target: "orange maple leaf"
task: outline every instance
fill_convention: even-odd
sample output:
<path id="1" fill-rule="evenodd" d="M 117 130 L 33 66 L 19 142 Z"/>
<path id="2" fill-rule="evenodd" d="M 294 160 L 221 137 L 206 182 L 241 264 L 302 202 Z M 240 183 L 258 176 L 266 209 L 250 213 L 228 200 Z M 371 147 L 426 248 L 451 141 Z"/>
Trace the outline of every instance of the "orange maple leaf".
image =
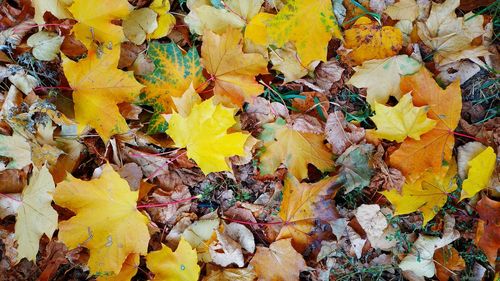
<path id="1" fill-rule="evenodd" d="M 403 93 L 411 92 L 413 97 L 413 102 L 415 106 L 429 106 L 428 117 L 438 121 L 434 129 L 421 136 L 421 140 L 416 140 L 408 138 L 403 142 L 398 150 L 391 154 L 390 159 L 391 166 L 398 168 L 411 181 L 415 180 L 421 173 L 430 168 L 435 170 L 439 170 L 443 163 L 451 160 L 454 141 L 453 131 L 457 126 L 460 119 L 462 104 L 460 84 L 457 80 L 445 89 L 440 88 L 435 81 L 429 71 L 425 68 L 421 68 L 419 72 L 402 78 L 400 86 Z"/>

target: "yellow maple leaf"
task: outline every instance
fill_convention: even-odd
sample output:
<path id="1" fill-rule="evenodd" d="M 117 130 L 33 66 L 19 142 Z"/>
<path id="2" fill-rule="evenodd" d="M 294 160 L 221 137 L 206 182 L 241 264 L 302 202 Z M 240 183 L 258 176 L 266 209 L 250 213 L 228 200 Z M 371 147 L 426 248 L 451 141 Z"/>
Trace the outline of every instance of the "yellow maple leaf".
<path id="1" fill-rule="evenodd" d="M 201 48 L 202 63 L 205 67 L 206 71 L 212 76 L 215 84 L 214 91 L 216 98 L 228 106 L 233 105 L 239 107 L 246 101 L 250 101 L 263 92 L 263 86 L 256 82 L 255 75 L 267 73 L 267 62 L 261 54 L 252 53 L 248 54 L 242 52 L 242 35 L 240 31 L 235 29 L 230 29 L 222 35 L 218 35 L 208 30 L 203 34 L 203 44 Z"/>
<path id="2" fill-rule="evenodd" d="M 260 163 L 259 167 L 262 174 L 273 174 L 282 162 L 287 167 L 290 174 L 300 180 L 307 178 L 307 164 L 310 163 L 317 167 L 321 172 L 331 171 L 334 167 L 333 156 L 331 152 L 324 144 L 324 136 L 319 134 L 300 132 L 289 127 L 284 120 L 280 118 L 274 123 L 264 125 L 264 130 L 259 138 L 264 141 L 264 151 L 260 157 Z"/>
<path id="3" fill-rule="evenodd" d="M 220 34 L 231 28 L 241 29 L 258 13 L 264 1 L 265 0 L 226 0 L 222 2 L 213 1 L 212 4 L 215 6 L 210 5 L 210 1 L 200 0 L 196 0 L 194 1 L 188 1 L 187 3 L 190 13 L 183 19 L 193 33 L 200 34 L 204 33 L 204 30 L 209 30 L 215 33 Z"/>
<path id="4" fill-rule="evenodd" d="M 315 225 L 316 220 L 330 221 L 336 218 L 332 199 L 335 195 L 337 190 L 333 188 L 338 177 L 328 177 L 316 183 L 311 184 L 303 183 L 299 183 L 297 179 L 289 175 L 285 180 L 283 199 L 280 206 L 280 211 L 278 215 L 284 222 L 284 226 L 281 229 L 276 240 L 291 238 L 294 248 L 301 252 L 305 250 L 312 240 L 311 231 Z"/>
<path id="5" fill-rule="evenodd" d="M 138 191 L 131 191 L 127 181 L 121 178 L 110 165 L 106 164 L 103 169 L 100 178 L 89 181 L 84 181 L 74 178 L 69 173 L 67 179 L 57 185 L 54 195 L 54 200 L 57 205 L 72 210 L 76 215 L 68 220 L 59 223 L 59 239 L 70 249 L 82 246 L 89 249 L 90 255 L 88 265 L 92 274 L 118 274 L 126 257 L 133 253 L 142 254 L 147 254 L 147 248 L 150 237 L 147 226 L 149 222 L 148 218 L 139 212 L 136 207 L 138 196 Z"/>
<path id="6" fill-rule="evenodd" d="M 271 42 L 278 47 L 282 47 L 288 42 L 293 42 L 297 50 L 298 56 L 304 66 L 308 66 L 311 62 L 319 60 L 326 61 L 327 57 L 327 49 L 328 43 L 333 37 L 342 38 L 342 35 L 333 12 L 332 3 L 330 0 L 320 0 L 316 1 L 302 0 L 289 0 L 279 13 L 266 22 L 267 28 L 267 33 Z"/>
<path id="7" fill-rule="evenodd" d="M 413 180 L 419 177 L 421 173 L 428 169 L 433 169 L 440 170 L 444 162 L 451 162 L 454 141 L 453 130 L 456 128 L 460 119 L 460 114 L 462 106 L 462 100 L 459 80 L 456 81 L 443 90 L 433 78 L 431 73 L 423 66 L 418 73 L 408 76 L 402 77 L 401 84 L 401 90 L 404 92 L 411 92 L 413 99 L 413 104 L 417 106 L 428 106 L 429 109 L 428 114 L 429 118 L 437 121 L 436 126 L 430 131 L 422 135 L 420 140 L 416 140 L 408 138 L 403 142 L 399 148 L 390 155 L 390 165 L 402 171 L 407 179 Z"/>
<path id="8" fill-rule="evenodd" d="M 375 102 L 385 104 L 391 95 L 399 100 L 401 97 L 400 82 L 402 76 L 414 74 L 416 72 L 421 68 L 421 64 L 416 60 L 406 55 L 400 55 L 389 58 L 365 61 L 362 65 L 354 68 L 355 73 L 347 83 L 355 86 L 359 88 L 367 88 L 367 92 L 366 99 L 369 104 L 373 106 Z M 373 79 L 376 74 L 377 79 Z"/>
<path id="9" fill-rule="evenodd" d="M 377 137 L 393 141 L 401 142 L 408 137 L 419 140 L 421 135 L 429 131 L 436 125 L 437 121 L 427 118 L 428 107 L 415 107 L 412 102 L 411 94 L 405 94 L 395 107 L 390 107 L 377 103 L 376 102 L 374 109 L 376 114 L 371 118 L 378 128 L 374 132 Z"/>
<path id="10" fill-rule="evenodd" d="M 244 34 L 244 38 L 254 43 L 254 44 L 266 46 L 269 44 L 268 33 L 266 23 L 267 22 L 272 19 L 276 15 L 268 13 L 262 12 L 253 17 L 252 19 L 245 28 Z"/>
<path id="11" fill-rule="evenodd" d="M 43 16 L 47 11 L 51 13 L 56 17 L 60 19 L 68 18 L 72 18 L 72 14 L 68 11 L 67 6 L 64 1 L 58 0 L 32 0 L 31 2 L 33 7 L 35 11 L 34 19 L 37 24 L 44 24 L 45 22 Z"/>
<path id="12" fill-rule="evenodd" d="M 112 135 L 128 132 L 129 128 L 125 120 L 120 114 L 117 104 L 124 102 L 132 102 L 136 101 L 143 86 L 135 80 L 132 72 L 125 72 L 116 68 L 117 67 L 120 54 L 120 49 L 115 47 L 111 50 L 103 49 L 101 53 L 90 49 L 87 57 L 77 62 L 73 61 L 63 56 L 63 66 L 64 72 L 73 91 L 73 97 L 75 112 L 75 118 L 78 123 L 79 131 L 83 130 L 88 124 L 95 129 L 106 143 Z"/>
<path id="13" fill-rule="evenodd" d="M 148 56 L 153 62 L 155 66 L 154 71 L 138 79 L 146 86 L 140 96 L 140 102 L 153 107 L 154 111 L 148 127 L 148 133 L 157 133 L 166 131 L 166 123 L 160 113 L 170 113 L 174 107 L 172 100 L 173 97 L 182 97 L 191 84 L 194 88 L 201 87 L 204 79 L 202 73 L 202 68 L 197 50 L 193 48 L 184 53 L 175 43 L 170 43 L 164 44 L 154 41 L 149 44 L 148 52 Z"/>
<path id="14" fill-rule="evenodd" d="M 140 255 L 135 253 L 131 253 L 124 262 L 120 271 L 117 275 L 107 276 L 97 276 L 97 281 L 130 281 L 132 277 L 136 275 L 139 265 L 140 261 Z"/>
<path id="15" fill-rule="evenodd" d="M 349 49 L 353 49 L 345 57 L 348 59 L 353 61 L 356 65 L 372 59 L 381 59 L 397 55 L 402 46 L 403 38 L 400 30 L 391 26 L 384 26 L 380 27 L 377 22 L 373 21 L 366 17 L 360 17 L 351 28 L 345 31 L 345 41 L 344 46 Z"/>
<path id="16" fill-rule="evenodd" d="M 39 241 L 43 234 L 47 235 L 50 239 L 57 227 L 57 221 L 58 213 L 51 207 L 52 198 L 52 194 L 55 188 L 55 184 L 49 171 L 45 165 L 39 171 L 35 167 L 28 186 L 22 192 L 22 205 L 17 209 L 17 213 L 15 229 L 15 234 L 18 244 L 17 253 L 18 251 L 17 260 L 18 261 L 25 257 L 29 260 L 35 261 L 39 246 Z"/>
<path id="17" fill-rule="evenodd" d="M 164 37 L 168 35 L 173 28 L 176 22 L 175 17 L 169 13 L 170 7 L 170 1 L 166 0 L 155 0 L 150 4 L 149 8 L 156 12 L 158 15 L 157 19 L 158 25 L 154 32 L 149 35 L 149 38 L 156 39 Z"/>
<path id="18" fill-rule="evenodd" d="M 468 162 L 469 170 L 467 179 L 465 179 L 462 185 L 461 201 L 466 198 L 470 198 L 483 189 L 487 187 L 491 176 L 495 168 L 496 160 L 496 155 L 492 147 L 488 147 Z"/>
<path id="19" fill-rule="evenodd" d="M 107 46 L 110 45 L 115 45 L 123 41 L 125 37 L 122 27 L 112 23 L 113 20 L 122 20 L 126 18 L 132 9 L 127 0 L 75 0 L 72 5 L 68 8 L 78 22 L 72 28 L 76 38 L 84 43 L 87 47 L 91 46 L 92 41 L 95 40 L 102 42 Z"/>
<path id="20" fill-rule="evenodd" d="M 153 280 L 158 281 L 176 281 L 180 280 L 187 281 L 194 281 L 198 280 L 200 269 L 197 263 L 198 259 L 196 250 L 192 248 L 190 244 L 182 237 L 175 252 L 163 244 L 161 250 L 151 252 L 146 256 L 147 266 L 155 275 Z"/>
<path id="21" fill-rule="evenodd" d="M 227 130 L 236 123 L 234 116 L 236 110 L 232 108 L 228 108 L 221 105 L 215 105 L 212 98 L 194 106 L 188 116 L 184 117 L 177 113 L 173 113 L 169 121 L 169 126 L 166 132 L 173 140 L 176 147 L 186 148 L 188 157 L 194 160 L 205 174 L 222 171 L 232 171 L 227 162 L 227 157 L 236 155 L 241 156 L 245 155 L 244 146 L 249 135 L 239 132 L 227 134 Z"/>
<path id="22" fill-rule="evenodd" d="M 455 162 L 451 162 L 451 166 L 443 166 L 440 171 L 426 171 L 415 181 L 411 183 L 405 182 L 400 194 L 396 189 L 381 192 L 391 203 L 395 209 L 395 215 L 409 214 L 418 210 L 423 213 L 423 225 L 425 226 L 439 211 L 445 204 L 448 198 L 448 194 L 456 190 L 457 186 L 455 181 L 455 177 L 457 170 Z"/>
<path id="23" fill-rule="evenodd" d="M 0 135 L 0 156 L 11 158 L 9 162 L 4 168 L 11 169 L 21 169 L 26 166 L 32 163 L 32 156 L 30 143 L 21 134 L 15 133 L 11 136 Z"/>

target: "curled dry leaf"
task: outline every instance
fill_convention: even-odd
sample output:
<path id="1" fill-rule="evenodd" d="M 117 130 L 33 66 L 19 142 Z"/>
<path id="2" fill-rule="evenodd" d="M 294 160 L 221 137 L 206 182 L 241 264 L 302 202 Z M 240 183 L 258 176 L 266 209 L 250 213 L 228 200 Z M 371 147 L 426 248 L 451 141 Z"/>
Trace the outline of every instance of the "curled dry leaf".
<path id="1" fill-rule="evenodd" d="M 217 241 L 214 241 L 209 247 L 209 252 L 213 263 L 221 266 L 226 267 L 231 264 L 235 264 L 239 267 L 244 267 L 244 260 L 241 245 L 234 240 L 227 234 L 216 231 L 217 237 Z"/>
<path id="2" fill-rule="evenodd" d="M 365 136 L 365 132 L 364 128 L 358 127 L 346 121 L 342 112 L 340 111 L 335 111 L 329 115 L 325 127 L 325 133 L 327 141 L 331 144 L 333 152 L 338 155 L 342 154 L 346 149 L 352 145 L 356 144 L 363 140 Z"/>
<path id="3" fill-rule="evenodd" d="M 455 223 L 455 219 L 449 215 L 445 215 L 445 225 L 442 237 L 420 235 L 413 245 L 411 251 L 401 262 L 398 266 L 403 270 L 411 270 L 416 276 L 429 278 L 434 276 L 436 272 L 436 268 L 433 259 L 435 251 L 451 243 L 460 237 L 460 233 L 454 229 Z"/>

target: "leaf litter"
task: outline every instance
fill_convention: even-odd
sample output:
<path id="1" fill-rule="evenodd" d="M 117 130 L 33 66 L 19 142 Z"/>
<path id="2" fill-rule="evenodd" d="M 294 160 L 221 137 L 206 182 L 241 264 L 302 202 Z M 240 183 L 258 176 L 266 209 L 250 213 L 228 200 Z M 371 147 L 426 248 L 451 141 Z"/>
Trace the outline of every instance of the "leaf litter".
<path id="1" fill-rule="evenodd" d="M 498 277 L 498 214 L 500 209 L 498 99 L 498 1 L 418 0 L 316 0 L 211 0 L 104 0 L 16 0 L 0 2 L 0 187 L 0 280 L 411 280 L 492 280 Z"/>

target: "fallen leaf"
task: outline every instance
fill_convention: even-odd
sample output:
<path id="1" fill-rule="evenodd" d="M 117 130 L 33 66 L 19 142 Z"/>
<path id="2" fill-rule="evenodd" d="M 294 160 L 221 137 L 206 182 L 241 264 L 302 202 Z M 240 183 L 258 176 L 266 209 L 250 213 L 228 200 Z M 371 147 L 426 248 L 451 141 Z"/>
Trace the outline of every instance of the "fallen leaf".
<path id="1" fill-rule="evenodd" d="M 202 281 L 252 281 L 256 280 L 257 276 L 253 268 L 249 267 L 245 268 L 221 268 L 213 266 L 214 265 L 207 264 L 207 275 L 203 277 Z"/>
<path id="2" fill-rule="evenodd" d="M 273 69 L 279 71 L 285 75 L 284 83 L 296 80 L 308 74 L 308 68 L 302 65 L 299 59 L 296 51 L 293 46 L 286 45 L 282 48 L 276 49 L 270 52 L 270 58 L 273 65 Z"/>
<path id="3" fill-rule="evenodd" d="M 217 1 L 192 1 L 186 2 L 190 12 L 184 20 L 192 32 L 198 34 L 203 34 L 205 30 L 209 30 L 220 35 L 227 30 L 233 28 L 240 29 L 258 13 L 264 1 L 262 0 L 226 0 L 223 5 L 220 1 L 218 6 L 216 5 Z"/>
<path id="4" fill-rule="evenodd" d="M 224 233 L 240 244 L 242 248 L 246 250 L 247 252 L 252 253 L 255 251 L 255 242 L 254 237 L 252 233 L 248 228 L 241 224 L 232 222 L 234 223 L 232 223 L 225 225 L 224 229 Z"/>
<path id="5" fill-rule="evenodd" d="M 196 250 L 184 239 L 182 237 L 175 252 L 168 247 L 162 244 L 162 249 L 148 253 L 146 259 L 147 267 L 155 274 L 153 280 L 164 281 L 172 281 L 176 280 L 195 281 L 199 278 L 200 268 L 197 263 L 198 259 L 197 260 Z"/>
<path id="6" fill-rule="evenodd" d="M 475 49 L 478 53 L 474 55 L 468 54 L 465 58 L 470 58 L 487 55 L 489 54 L 484 47 L 477 49 L 472 44 L 473 39 L 484 34 L 483 24 L 484 20 L 483 15 L 475 15 L 471 12 L 462 17 L 456 17 L 455 10 L 460 5 L 460 0 L 448 0 L 440 4 L 433 2 L 429 17 L 423 22 L 417 22 L 418 32 L 418 36 L 422 39 L 423 43 L 432 49 L 434 56 L 434 61 L 440 65 L 444 65 L 459 60 L 465 52 Z"/>
<path id="7" fill-rule="evenodd" d="M 137 273 L 140 262 L 140 255 L 135 253 L 130 253 L 123 263 L 119 273 L 117 275 L 109 276 L 99 276 L 97 277 L 97 281 L 121 281 L 128 280 L 130 281 Z"/>
<path id="8" fill-rule="evenodd" d="M 158 39 L 167 36 L 171 32 L 174 27 L 176 20 L 173 15 L 169 13 L 170 7 L 170 1 L 160 0 L 155 0 L 150 4 L 149 8 L 156 12 L 158 15 L 157 19 L 158 25 L 154 32 L 149 35 L 149 38 L 154 39 Z"/>
<path id="9" fill-rule="evenodd" d="M 285 120 L 278 118 L 275 122 L 263 125 L 264 130 L 258 138 L 264 142 L 264 151 L 261 155 L 259 168 L 261 173 L 265 175 L 274 173 L 282 162 L 287 167 L 290 174 L 300 180 L 307 178 L 307 164 L 310 163 L 317 167 L 322 172 L 333 170 L 333 162 L 332 155 L 323 143 L 324 137 L 317 134 L 300 132 L 295 130 L 286 124 Z"/>
<path id="10" fill-rule="evenodd" d="M 182 232 L 182 236 L 191 246 L 197 250 L 199 260 L 207 262 L 210 262 L 210 258 L 208 245 L 210 244 L 210 240 L 214 238 L 215 231 L 218 229 L 220 222 L 219 218 L 211 219 L 205 219 L 201 218 L 193 223 L 189 226 Z"/>
<path id="11" fill-rule="evenodd" d="M 240 132 L 227 134 L 227 130 L 237 122 L 234 119 L 235 109 L 228 108 L 221 105 L 214 105 L 213 99 L 209 99 L 193 107 L 188 117 L 183 117 L 176 113 L 171 116 L 167 133 L 174 141 L 176 146 L 180 148 L 186 147 L 188 157 L 194 160 L 205 174 L 222 171 L 231 171 L 231 167 L 227 164 L 227 157 L 236 155 L 245 156 L 244 146 L 248 135 Z"/>
<path id="12" fill-rule="evenodd" d="M 21 194 L 19 193 L 11 193 L 7 195 L 2 192 L 4 196 L 0 198 L 0 219 L 4 219 L 8 216 L 12 215 L 16 215 L 18 209 L 22 204 Z"/>
<path id="13" fill-rule="evenodd" d="M 332 3 L 330 0 L 319 0 L 312 3 L 306 0 L 289 0 L 286 4 L 277 14 L 266 22 L 268 35 L 272 44 L 280 48 L 289 42 L 294 44 L 302 65 L 307 67 L 314 61 L 327 61 L 327 46 L 332 37 L 342 38 L 342 35 L 333 12 Z"/>
<path id="14" fill-rule="evenodd" d="M 360 259 L 361 258 L 363 249 L 367 239 L 363 239 L 350 225 L 346 226 L 347 238 L 348 236 L 351 246 L 351 250 L 358 259 Z"/>
<path id="15" fill-rule="evenodd" d="M 245 101 L 250 102 L 258 95 L 263 92 L 263 86 L 255 81 L 255 76 L 267 73 L 267 62 L 262 55 L 254 53 L 247 54 L 242 52 L 242 36 L 240 31 L 235 29 L 230 29 L 222 35 L 218 35 L 210 31 L 206 31 L 203 36 L 203 43 L 201 49 L 202 63 L 214 82 L 214 93 L 217 99 L 221 101 L 228 106 L 233 105 L 237 107 L 241 107 Z"/>
<path id="16" fill-rule="evenodd" d="M 394 235 L 395 235 L 395 230 L 388 223 L 387 219 L 385 215 L 381 210 L 380 206 L 376 204 L 363 204 L 355 210 L 355 216 L 362 229 L 366 232 L 367 238 L 373 248 L 385 250 L 389 250 L 398 244 L 396 239 L 388 239 Z"/>
<path id="17" fill-rule="evenodd" d="M 454 229 L 455 219 L 449 215 L 445 215 L 445 225 L 442 237 L 429 236 L 425 235 L 420 235 L 413 245 L 409 254 L 400 262 L 399 267 L 403 270 L 409 270 L 419 277 L 426 277 L 430 278 L 434 276 L 436 272 L 435 263 L 434 265 L 433 257 L 436 250 L 449 244 L 460 237 L 460 233 Z"/>
<path id="18" fill-rule="evenodd" d="M 411 183 L 406 182 L 403 187 L 400 194 L 396 189 L 381 192 L 391 203 L 395 210 L 395 215 L 409 214 L 418 210 L 422 212 L 423 216 L 423 225 L 425 226 L 439 211 L 445 204 L 448 198 L 448 194 L 456 190 L 457 186 L 454 178 L 456 174 L 456 164 L 452 163 L 449 167 L 443 166 L 439 172 L 435 171 L 425 171 L 415 182 Z"/>
<path id="19" fill-rule="evenodd" d="M 32 163 L 31 154 L 31 147 L 25 138 L 18 134 L 15 133 L 11 136 L 0 135 L 0 155 L 6 157 L 10 158 L 9 163 L 4 167 L 7 169 L 21 169 L 26 166 Z"/>
<path id="20" fill-rule="evenodd" d="M 60 51 L 61 44 L 63 43 L 64 37 L 58 36 L 57 34 L 45 31 L 39 31 L 28 38 L 27 42 L 28 46 L 32 47 L 33 56 L 37 59 L 44 61 L 50 61 L 56 58 Z"/>
<path id="21" fill-rule="evenodd" d="M 413 21 L 418 18 L 419 12 L 418 5 L 415 0 L 400 0 L 400 1 L 388 7 L 383 12 L 390 16 L 393 20 L 406 20 Z"/>
<path id="22" fill-rule="evenodd" d="M 72 30 L 74 33 L 76 38 L 85 44 L 88 49 L 94 40 L 96 40 L 107 45 L 113 46 L 123 41 L 125 37 L 122 27 L 112 23 L 113 20 L 122 20 L 127 17 L 131 10 L 131 5 L 125 0 L 74 0 L 72 4 L 68 9 L 78 22 L 74 25 Z M 92 11 L 100 11 L 96 13 Z"/>
<path id="23" fill-rule="evenodd" d="M 312 241 L 314 234 L 311 232 L 317 220 L 324 221 L 330 221 L 334 219 L 338 216 L 335 212 L 332 200 L 338 190 L 334 185 L 337 179 L 336 177 L 329 177 L 313 184 L 299 183 L 297 179 L 292 176 L 288 176 L 285 180 L 283 195 L 283 199 L 280 206 L 280 210 L 278 215 L 284 223 L 276 240 L 291 238 L 294 248 L 302 253 Z"/>
<path id="24" fill-rule="evenodd" d="M 421 70 L 415 74 L 403 77 L 401 83 L 401 90 L 404 92 L 411 92 L 414 106 L 429 106 L 428 117 L 434 120 L 438 121 L 434 129 L 421 136 L 421 140 L 406 139 L 397 150 L 390 155 L 390 164 L 401 171 L 408 179 L 412 180 L 416 178 L 424 171 L 428 169 L 440 170 L 443 162 L 451 162 L 452 151 L 454 144 L 453 130 L 457 127 L 462 106 L 461 90 L 458 82 L 454 82 L 444 90 L 439 87 L 432 77 L 431 73 L 426 68 L 421 68 Z"/>
<path id="25" fill-rule="evenodd" d="M 452 271 L 460 271 L 464 270 L 466 266 L 465 262 L 461 256 L 460 256 L 458 251 L 450 245 L 444 247 L 436 250 L 433 257 L 436 269 L 436 275 L 439 281 L 448 281 L 451 276 L 456 274 Z"/>
<path id="26" fill-rule="evenodd" d="M 353 85 L 358 88 L 367 88 L 367 94 L 366 99 L 369 104 L 373 106 L 376 103 L 385 104 L 391 95 L 399 100 L 401 98 L 402 92 L 400 88 L 401 77 L 405 75 L 410 75 L 415 73 L 421 68 L 421 64 L 414 59 L 405 55 L 400 55 L 386 59 L 365 61 L 362 65 L 354 68 L 355 73 L 347 83 Z M 372 79 L 376 75 L 377 79 Z"/>
<path id="27" fill-rule="evenodd" d="M 412 102 L 412 98 L 411 94 L 406 94 L 401 98 L 396 106 L 390 107 L 376 102 L 374 107 L 375 115 L 371 117 L 377 128 L 374 133 L 377 137 L 389 140 L 391 141 L 402 142 L 408 137 L 409 137 L 415 140 L 420 140 L 420 136 L 428 132 L 434 128 L 437 122 L 437 121 L 427 118 L 428 107 L 415 107 Z"/>
<path id="28" fill-rule="evenodd" d="M 489 182 L 492 175 L 496 166 L 496 154 L 492 147 L 488 147 L 468 162 L 468 174 L 467 179 L 464 180 L 462 184 L 462 191 L 460 200 L 467 198 L 471 198 L 480 191 L 488 187 Z"/>
<path id="29" fill-rule="evenodd" d="M 399 51 L 402 47 L 402 34 L 399 29 L 389 26 L 384 26 L 380 27 L 377 22 L 373 21 L 366 17 L 360 17 L 351 28 L 345 31 L 345 40 L 344 47 L 353 50 L 344 57 L 349 60 L 353 61 L 356 66 L 366 61 L 374 59 L 381 59 L 391 57 L 398 54 Z"/>
<path id="30" fill-rule="evenodd" d="M 291 239 L 283 239 L 272 243 L 268 248 L 262 247 L 258 247 L 256 252 L 250 263 L 254 268 L 259 280 L 285 280 L 290 281 L 299 280 L 299 276 L 300 272 L 306 270 L 306 264 L 304 258 L 298 253 L 294 249 L 291 244 Z"/>
<path id="31" fill-rule="evenodd" d="M 338 182 L 342 184 L 345 188 L 345 194 L 346 194 L 356 189 L 362 189 L 370 184 L 370 180 L 373 174 L 372 156 L 374 151 L 374 146 L 370 144 L 362 144 L 358 145 L 354 145 L 350 147 L 336 159 L 335 165 L 340 166 L 338 173 Z"/>
<path id="32" fill-rule="evenodd" d="M 216 231 L 217 241 L 214 241 L 209 247 L 209 252 L 213 263 L 225 267 L 234 263 L 239 267 L 243 267 L 245 264 L 241 245 L 239 244 L 228 235 L 227 234 Z"/>
<path id="33" fill-rule="evenodd" d="M 332 150 L 335 154 L 339 155 L 343 153 L 347 148 L 362 141 L 365 137 L 365 132 L 364 128 L 360 127 L 346 121 L 344 115 L 341 111 L 335 111 L 329 114 L 325 127 L 325 133 L 328 143 L 332 146 Z"/>
<path id="34" fill-rule="evenodd" d="M 463 181 L 466 178 L 470 167 L 468 163 L 471 160 L 486 149 L 488 147 L 477 141 L 472 141 L 474 142 L 469 142 L 459 147 L 458 146 L 457 160 L 458 170 L 458 174 Z"/>
<path id="35" fill-rule="evenodd" d="M 43 166 L 39 171 L 34 168 L 29 184 L 22 192 L 22 203 L 17 210 L 15 233 L 18 244 L 17 253 L 18 251 L 17 261 L 26 258 L 32 261 L 36 260 L 36 256 L 39 249 L 39 240 L 45 234 L 50 239 L 57 228 L 57 221 L 58 213 L 51 207 L 52 198 L 52 194 L 55 188 L 55 184 L 47 167 Z"/>
<path id="36" fill-rule="evenodd" d="M 38 24 L 44 24 L 45 22 L 43 15 L 47 12 L 49 12 L 59 19 L 68 18 L 72 18 L 71 13 L 67 10 L 66 0 L 32 0 L 32 5 L 35 10 L 34 21 Z"/>
<path id="37" fill-rule="evenodd" d="M 322 89 L 324 94 L 333 94 L 332 90 L 335 89 L 334 85 L 339 84 L 343 76 L 345 70 L 340 64 L 337 60 L 331 60 L 326 62 L 322 62 L 315 68 L 314 72 L 315 76 L 314 80 L 315 84 Z"/>
<path id="38" fill-rule="evenodd" d="M 70 249 L 82 246 L 89 249 L 90 257 L 88 263 L 91 273 L 112 274 L 118 274 L 127 256 L 132 253 L 146 254 L 150 235 L 147 226 L 149 219 L 136 209 L 138 191 L 131 191 L 127 182 L 116 173 L 110 165 L 106 164 L 99 178 L 88 181 L 84 181 L 74 178 L 69 173 L 66 180 L 57 185 L 54 195 L 54 200 L 57 205 L 74 211 L 76 215 L 68 220 L 59 223 L 59 230 L 58 237 Z"/>
<path id="39" fill-rule="evenodd" d="M 500 202 L 492 199 L 487 196 L 483 196 L 481 200 L 477 203 L 476 208 L 480 218 L 484 221 L 483 235 L 479 239 L 477 246 L 483 250 L 489 262 L 493 266 L 495 266 L 498 257 L 497 253 L 500 248 Z"/>
<path id="40" fill-rule="evenodd" d="M 148 8 L 143 8 L 134 10 L 128 14 L 128 15 L 123 21 L 122 25 L 124 34 L 126 38 L 132 42 L 137 45 L 141 45 L 146 39 L 147 35 L 153 33 L 158 27 L 158 23 L 156 19 L 157 14 L 152 9 Z"/>
<path id="41" fill-rule="evenodd" d="M 204 79 L 202 75 L 202 69 L 198 53 L 195 48 L 190 49 L 187 53 L 183 53 L 181 49 L 174 43 L 162 44 L 155 41 L 149 45 L 148 52 L 148 56 L 153 62 L 155 67 L 153 72 L 141 77 L 139 80 L 145 87 L 140 96 L 140 102 L 153 107 L 154 113 L 150 121 L 148 128 L 148 134 L 163 132 L 167 129 L 167 123 L 161 115 L 161 113 L 170 113 L 175 107 L 171 99 L 182 97 L 192 84 L 195 89 L 201 85 Z"/>
<path id="42" fill-rule="evenodd" d="M 118 64 L 120 53 L 120 49 L 115 47 L 111 50 L 106 50 L 102 49 L 102 53 L 96 51 L 90 50 L 87 57 L 75 62 L 63 56 L 63 66 L 64 72 L 73 91 L 73 97 L 75 114 L 75 118 L 78 123 L 78 131 L 81 132 L 88 125 L 94 127 L 105 143 L 112 135 L 129 132 L 129 128 L 125 120 L 119 113 L 118 103 L 125 102 L 135 102 L 143 86 L 135 80 L 131 72 L 125 72 L 115 68 Z"/>

